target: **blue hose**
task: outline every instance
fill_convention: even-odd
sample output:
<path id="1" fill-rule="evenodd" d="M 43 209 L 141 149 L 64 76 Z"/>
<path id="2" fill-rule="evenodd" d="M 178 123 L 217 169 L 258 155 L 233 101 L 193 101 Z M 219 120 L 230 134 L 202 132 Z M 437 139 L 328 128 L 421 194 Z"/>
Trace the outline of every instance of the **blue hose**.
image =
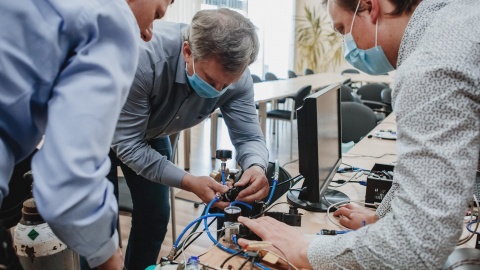
<path id="1" fill-rule="evenodd" d="M 237 201 L 237 200 L 232 202 L 231 201 L 230 206 L 233 206 L 239 204 L 245 206 L 250 209 L 252 209 L 252 206 L 251 205 L 241 201 Z"/>
<path id="2" fill-rule="evenodd" d="M 188 229 L 199 221 L 203 219 L 206 223 L 206 219 L 210 217 L 224 217 L 224 214 L 219 213 L 209 214 L 208 213 L 202 216 L 201 216 L 190 223 L 184 229 L 179 236 L 175 242 L 173 246 L 176 247 L 177 247 L 180 241 L 188 230 Z"/>

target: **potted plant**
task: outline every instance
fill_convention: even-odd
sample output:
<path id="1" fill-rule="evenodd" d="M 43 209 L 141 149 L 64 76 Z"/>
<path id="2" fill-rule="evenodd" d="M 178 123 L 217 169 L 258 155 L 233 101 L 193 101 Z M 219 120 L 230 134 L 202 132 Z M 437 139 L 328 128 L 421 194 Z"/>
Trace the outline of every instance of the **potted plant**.
<path id="1" fill-rule="evenodd" d="M 339 66 L 343 58 L 342 51 L 342 37 L 334 31 L 326 12 L 322 13 L 320 9 L 316 7 L 309 7 L 304 5 L 305 16 L 296 18 L 297 23 L 296 30 L 296 46 L 297 50 L 296 65 L 296 69 L 302 71 L 308 68 L 317 73 L 320 72 L 325 72 L 329 70 L 334 69 Z"/>

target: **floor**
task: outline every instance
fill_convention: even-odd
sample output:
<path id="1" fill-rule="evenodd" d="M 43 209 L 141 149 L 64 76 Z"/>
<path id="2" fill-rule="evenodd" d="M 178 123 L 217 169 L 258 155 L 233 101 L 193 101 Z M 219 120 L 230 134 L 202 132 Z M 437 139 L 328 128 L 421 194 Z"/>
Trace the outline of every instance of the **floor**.
<path id="1" fill-rule="evenodd" d="M 278 146 L 277 143 L 277 135 L 272 133 L 272 123 L 268 120 L 266 141 L 269 152 L 269 160 L 273 162 L 278 159 L 280 165 L 284 167 L 292 176 L 298 174 L 297 151 L 297 146 L 296 124 L 294 124 L 293 145 L 294 143 L 292 158 L 290 160 L 290 127 L 288 122 L 280 122 L 278 128 Z M 220 161 L 211 159 L 210 146 L 210 119 L 192 128 L 191 140 L 190 168 L 189 172 L 194 175 L 209 175 L 213 169 L 217 170 L 220 166 Z M 175 202 L 176 224 L 176 233 L 177 237 L 190 222 L 201 215 L 205 205 L 196 206 L 192 201 L 176 198 Z M 187 259 L 191 255 L 199 255 L 213 245 L 206 235 L 202 234 L 199 238 L 192 243 L 185 251 Z M 227 128 L 222 119 L 219 119 L 218 138 L 218 149 L 232 149 L 234 158 L 236 154 L 230 141 Z M 123 247 L 121 249 L 125 252 L 129 234 L 131 218 L 128 213 L 122 212 L 120 216 L 120 228 Z M 172 246 L 171 222 L 168 232 L 159 255 L 159 257 L 167 256 Z M 179 142 L 178 161 L 177 165 L 183 168 L 184 163 L 183 146 L 183 134 Z M 227 168 L 235 168 L 236 161 L 234 159 L 227 161 Z M 212 224 L 212 230 L 217 227 Z M 182 257 L 176 260 L 182 260 Z M 177 194 L 180 190 L 175 191 Z"/>

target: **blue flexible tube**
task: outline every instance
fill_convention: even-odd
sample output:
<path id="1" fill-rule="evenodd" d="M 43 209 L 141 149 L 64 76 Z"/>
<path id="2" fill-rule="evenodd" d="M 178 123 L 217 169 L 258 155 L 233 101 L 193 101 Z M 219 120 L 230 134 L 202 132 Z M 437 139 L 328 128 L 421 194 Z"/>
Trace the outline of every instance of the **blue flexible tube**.
<path id="1" fill-rule="evenodd" d="M 180 241 L 183 237 L 190 227 L 202 219 L 206 221 L 207 218 L 212 217 L 224 217 L 224 214 L 219 213 L 209 214 L 208 213 L 202 216 L 201 216 L 190 223 L 186 226 L 186 227 L 181 233 L 175 242 L 173 246 L 176 247 L 177 247 Z"/>
<path id="2" fill-rule="evenodd" d="M 243 205 L 250 209 L 252 209 L 252 206 L 251 205 L 241 201 L 237 201 L 237 200 L 232 202 L 231 201 L 230 206 L 233 206 L 237 204 Z"/>
<path id="3" fill-rule="evenodd" d="M 208 236 L 216 246 L 217 246 L 221 249 L 232 254 L 237 252 L 237 251 L 230 249 L 224 246 L 217 241 L 211 234 L 209 230 L 208 224 L 206 219 L 204 219 L 204 228 Z M 213 204 L 219 200 L 218 196 L 217 198 L 216 196 L 207 206 L 205 211 L 205 215 L 209 215 L 209 210 Z M 223 216 L 224 216 L 224 214 L 220 214 Z"/>
<path id="4" fill-rule="evenodd" d="M 268 199 L 266 203 L 266 205 L 269 205 L 275 191 L 275 190 L 278 180 L 274 180 L 273 182 L 271 191 Z"/>

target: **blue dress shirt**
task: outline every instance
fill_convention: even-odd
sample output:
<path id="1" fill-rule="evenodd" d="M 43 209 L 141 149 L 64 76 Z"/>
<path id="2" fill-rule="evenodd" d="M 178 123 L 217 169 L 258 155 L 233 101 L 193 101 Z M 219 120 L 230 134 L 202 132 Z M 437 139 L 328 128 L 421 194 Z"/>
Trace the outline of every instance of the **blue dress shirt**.
<path id="1" fill-rule="evenodd" d="M 32 160 L 34 180 L 33 194 L 40 212 L 57 236 L 73 250 L 86 257 L 92 268 L 106 261 L 115 251 L 118 246 L 118 235 L 116 231 L 117 205 L 113 192 L 113 186 L 104 178 L 110 167 L 108 153 L 116 122 L 133 79 L 138 59 L 138 48 L 136 41 L 140 35 L 135 19 L 125 0 L 88 0 L 76 1 L 54 0 L 0 1 L 0 23 L 3 27 L 0 33 L 0 201 L 7 195 L 9 179 L 14 165 L 30 154 L 45 134 L 44 144 Z"/>

